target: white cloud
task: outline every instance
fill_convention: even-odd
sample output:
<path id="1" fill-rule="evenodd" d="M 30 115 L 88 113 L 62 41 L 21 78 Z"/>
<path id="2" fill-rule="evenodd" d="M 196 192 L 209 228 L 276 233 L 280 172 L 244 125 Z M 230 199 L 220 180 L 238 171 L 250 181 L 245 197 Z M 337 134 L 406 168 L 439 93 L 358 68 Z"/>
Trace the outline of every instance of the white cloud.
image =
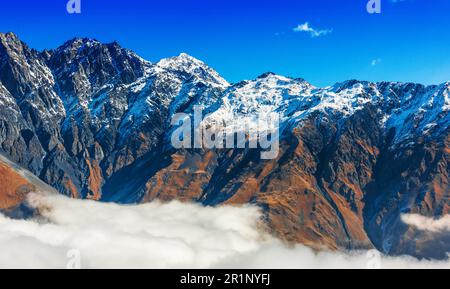
<path id="1" fill-rule="evenodd" d="M 365 268 L 369 266 L 388 268 L 450 268 L 449 262 L 420 262 L 411 258 L 386 258 L 372 252 L 369 257 L 366 252 L 340 253 L 324 252 L 316 253 L 304 246 L 289 247 L 265 233 L 260 222 L 261 215 L 258 208 L 248 206 L 240 207 L 225 206 L 216 208 L 206 208 L 198 205 L 175 202 L 164 204 L 156 203 L 133 206 L 123 206 L 87 201 L 73 200 L 60 196 L 48 196 L 40 194 L 33 194 L 30 199 L 30 204 L 39 210 L 44 218 L 33 220 L 12 220 L 0 215 L 0 268 L 66 268 L 68 250 L 77 249 L 81 254 L 81 267 L 86 268 Z"/>
<path id="2" fill-rule="evenodd" d="M 312 38 L 315 38 L 327 35 L 331 33 L 332 33 L 333 30 L 331 29 L 322 30 L 316 29 L 311 27 L 308 22 L 304 22 L 306 23 L 299 25 L 292 30 L 295 32 L 304 32 L 309 33 Z"/>
<path id="3" fill-rule="evenodd" d="M 371 66 L 376 66 L 382 62 L 382 59 L 381 58 L 378 58 L 373 60 L 372 59 Z"/>
<path id="4" fill-rule="evenodd" d="M 450 232 L 450 215 L 446 215 L 440 219 L 435 219 L 415 214 L 407 214 L 402 216 L 402 221 L 407 224 L 416 228 L 422 231 L 426 231 L 435 233 Z"/>

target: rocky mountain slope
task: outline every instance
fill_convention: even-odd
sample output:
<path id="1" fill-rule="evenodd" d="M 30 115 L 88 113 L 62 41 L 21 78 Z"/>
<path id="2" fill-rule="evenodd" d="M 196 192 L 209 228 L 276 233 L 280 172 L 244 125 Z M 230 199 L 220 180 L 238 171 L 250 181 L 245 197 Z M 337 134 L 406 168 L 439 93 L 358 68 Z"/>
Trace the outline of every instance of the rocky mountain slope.
<path id="1" fill-rule="evenodd" d="M 6 163 L 0 162 L 0 181 L 1 185 L 0 190 L 0 210 L 5 209 L 9 209 L 19 205 L 25 200 L 27 194 L 31 192 L 36 190 L 37 188 L 10 167 Z"/>
<path id="2" fill-rule="evenodd" d="M 43 182 L 31 173 L 18 166 L 5 157 L 0 154 L 0 212 L 6 213 L 10 213 L 14 211 L 18 213 L 20 212 L 20 207 L 18 210 L 14 210 L 22 205 L 24 202 L 28 194 L 32 192 L 43 192 L 57 194 L 55 190 Z"/>
<path id="3" fill-rule="evenodd" d="M 73 197 L 125 203 L 149 202 L 156 199 L 194 201 L 209 205 L 254 203 L 263 208 L 266 221 L 275 234 L 288 241 L 299 242 L 315 248 L 377 248 L 388 254 L 409 254 L 421 257 L 444 258 L 450 249 L 448 238 L 436 245 L 427 233 L 415 230 L 400 222 L 401 214 L 411 212 L 433 217 L 449 214 L 450 110 L 450 82 L 431 86 L 409 83 L 374 83 L 352 80 L 325 88 L 317 88 L 302 79 L 295 79 L 267 73 L 254 80 L 230 84 L 204 63 L 185 54 L 153 64 L 114 43 L 106 45 L 91 39 L 74 39 L 53 50 L 40 52 L 31 49 L 11 33 L 0 35 L 0 150 L 11 159 L 26 168 L 62 193 Z M 170 145 L 171 117 L 178 112 L 192 113 L 194 105 L 202 106 L 212 119 L 217 118 L 238 120 L 249 115 L 279 113 L 281 117 L 280 152 L 275 160 L 261 160 L 259 149 L 176 150 Z"/>

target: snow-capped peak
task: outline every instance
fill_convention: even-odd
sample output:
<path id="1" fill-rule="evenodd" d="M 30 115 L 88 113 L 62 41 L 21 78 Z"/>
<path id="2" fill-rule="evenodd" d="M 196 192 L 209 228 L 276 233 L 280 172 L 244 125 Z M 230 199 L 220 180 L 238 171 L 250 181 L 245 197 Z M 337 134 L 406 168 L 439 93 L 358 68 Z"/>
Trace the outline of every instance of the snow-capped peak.
<path id="1" fill-rule="evenodd" d="M 261 107 L 266 107 L 266 109 L 270 107 L 274 110 L 281 109 L 290 103 L 294 99 L 305 95 L 309 95 L 311 91 L 315 87 L 304 81 L 289 78 L 271 73 L 266 73 L 254 80 L 241 82 L 230 88 L 225 96 L 227 100 L 226 102 L 236 107 L 234 110 L 244 113 L 260 111 Z"/>
<path id="2" fill-rule="evenodd" d="M 220 101 L 219 108 L 212 113 L 208 120 L 219 119 L 228 122 L 232 121 L 239 123 L 241 119 L 243 121 L 249 118 L 254 120 L 277 113 L 282 121 L 287 119 L 287 117 L 304 104 L 312 104 L 312 92 L 315 88 L 304 80 L 289 78 L 272 73 L 265 73 L 254 80 L 248 81 L 243 81 L 232 86 L 226 91 Z M 256 124 L 248 124 L 252 126 L 256 126 Z"/>
<path id="3" fill-rule="evenodd" d="M 75 38 L 73 39 L 68 41 L 62 45 L 63 48 L 68 49 L 77 49 L 83 46 L 91 47 L 94 46 L 99 45 L 103 45 L 98 40 L 90 38 Z"/>
<path id="4" fill-rule="evenodd" d="M 168 115 L 183 111 L 187 111 L 196 105 L 201 105 L 208 111 L 219 117 L 223 115 L 230 118 L 276 112 L 280 114 L 281 121 L 300 122 L 314 112 L 322 113 L 331 119 L 342 119 L 351 116 L 369 104 L 375 105 L 383 116 L 383 124 L 387 129 L 396 128 L 398 141 L 407 138 L 408 134 L 426 131 L 433 127 L 448 126 L 450 106 L 450 82 L 437 86 L 427 86 L 409 83 L 373 82 L 351 80 L 324 88 L 318 88 L 299 78 L 295 79 L 275 74 L 271 72 L 265 73 L 255 79 L 231 85 L 214 70 L 203 62 L 185 53 L 178 56 L 164 59 L 155 64 L 147 62 L 129 50 L 124 49 L 117 43 L 103 44 L 95 39 L 85 38 L 75 38 L 55 50 L 41 53 L 32 52 L 22 55 L 25 48 L 14 34 L 0 34 L 1 45 L 5 46 L 8 57 L 19 60 L 28 58 L 28 61 L 17 61 L 29 83 L 34 83 L 37 88 L 44 86 L 49 88 L 51 99 L 55 99 L 54 103 L 65 102 L 60 112 L 67 111 L 67 119 L 81 110 L 86 110 L 98 127 L 105 125 L 114 126 L 117 121 L 122 120 L 121 131 L 136 127 L 151 119 L 156 112 L 166 110 Z M 105 116 L 113 120 L 105 120 Z"/>
<path id="5" fill-rule="evenodd" d="M 224 88 L 229 86 L 229 83 L 223 78 L 214 70 L 207 65 L 203 62 L 185 53 L 181 53 L 179 56 L 160 60 L 156 65 L 157 67 L 168 71 L 181 73 L 186 75 L 193 76 L 206 81 L 213 85 L 216 85 Z"/>

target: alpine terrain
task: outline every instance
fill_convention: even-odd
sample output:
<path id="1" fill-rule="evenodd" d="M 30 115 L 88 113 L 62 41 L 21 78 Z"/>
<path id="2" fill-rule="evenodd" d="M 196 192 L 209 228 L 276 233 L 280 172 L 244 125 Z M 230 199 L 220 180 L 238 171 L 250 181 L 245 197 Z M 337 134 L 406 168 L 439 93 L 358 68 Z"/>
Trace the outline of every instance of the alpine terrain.
<path id="1" fill-rule="evenodd" d="M 23 167 L 62 194 L 76 198 L 130 204 L 163 200 L 193 201 L 209 206 L 250 203 L 262 207 L 265 222 L 273 234 L 288 242 L 301 243 L 316 249 L 377 249 L 389 255 L 409 254 L 418 257 L 445 259 L 450 251 L 450 237 L 447 232 L 435 233 L 420 231 L 401 222 L 401 214 L 412 213 L 438 219 L 450 213 L 450 82 L 428 86 L 412 83 L 371 82 L 352 80 L 324 88 L 316 87 L 301 79 L 266 73 L 254 80 L 231 84 L 204 63 L 186 54 L 151 63 L 116 43 L 104 44 L 92 39 L 74 39 L 53 50 L 39 51 L 30 48 L 13 33 L 0 34 L 0 151 L 7 159 L 0 159 L 0 208 L 10 210 L 20 205 L 27 193 L 36 189 L 34 184 L 16 172 L 18 166 Z M 281 115 L 280 152 L 275 160 L 261 160 L 259 149 L 176 149 L 171 146 L 172 118 L 178 112 L 192 113 L 194 106 L 201 106 L 209 115 L 236 119 L 254 114 L 276 112 Z"/>

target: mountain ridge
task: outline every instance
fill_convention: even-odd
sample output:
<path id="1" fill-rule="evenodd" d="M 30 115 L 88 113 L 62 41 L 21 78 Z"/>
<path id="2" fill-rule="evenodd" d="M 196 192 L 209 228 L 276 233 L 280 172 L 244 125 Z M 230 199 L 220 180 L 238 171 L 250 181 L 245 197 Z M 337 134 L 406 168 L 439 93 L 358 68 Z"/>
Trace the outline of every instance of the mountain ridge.
<path id="1" fill-rule="evenodd" d="M 151 63 L 115 43 L 105 44 L 92 39 L 76 38 L 53 50 L 38 52 L 30 48 L 13 34 L 0 34 L 0 149 L 10 159 L 29 170 L 61 193 L 72 197 L 124 203 L 177 200 L 198 202 L 208 205 L 253 203 L 263 208 L 265 220 L 276 235 L 288 241 L 305 244 L 314 248 L 349 249 L 376 248 L 388 254 L 408 254 L 420 257 L 445 257 L 450 245 L 444 243 L 444 249 L 430 254 L 430 235 L 404 225 L 400 217 L 403 212 L 412 212 L 431 217 L 440 217 L 450 212 L 449 166 L 450 82 L 428 86 L 413 83 L 373 82 L 350 80 L 319 89 L 300 78 L 290 78 L 267 72 L 255 79 L 231 84 L 203 62 L 185 54 Z M 258 149 L 176 150 L 166 143 L 172 130 L 171 119 L 177 112 L 192 113 L 194 106 L 202 106 L 212 119 L 232 119 L 237 121 L 247 116 L 275 112 L 281 115 L 280 154 L 275 160 L 260 160 Z"/>

